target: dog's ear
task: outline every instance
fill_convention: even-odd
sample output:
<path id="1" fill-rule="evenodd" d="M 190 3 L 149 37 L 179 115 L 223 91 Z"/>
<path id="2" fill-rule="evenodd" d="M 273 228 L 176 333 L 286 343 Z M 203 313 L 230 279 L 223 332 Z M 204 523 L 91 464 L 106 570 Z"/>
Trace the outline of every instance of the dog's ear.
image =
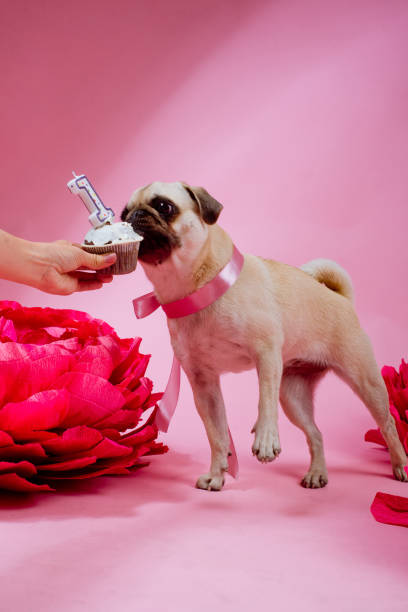
<path id="1" fill-rule="evenodd" d="M 215 224 L 223 208 L 222 204 L 220 203 L 214 198 L 202 187 L 192 187 L 185 183 L 181 183 L 187 191 L 192 199 L 196 201 L 200 214 L 200 215 L 205 222 L 210 225 Z"/>

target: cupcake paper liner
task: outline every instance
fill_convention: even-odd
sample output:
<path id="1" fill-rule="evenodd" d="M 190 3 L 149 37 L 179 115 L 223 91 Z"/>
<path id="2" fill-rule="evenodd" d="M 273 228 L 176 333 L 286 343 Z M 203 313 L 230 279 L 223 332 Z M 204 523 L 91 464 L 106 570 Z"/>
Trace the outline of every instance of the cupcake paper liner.
<path id="1" fill-rule="evenodd" d="M 140 241 L 132 241 L 130 242 L 114 243 L 101 246 L 89 245 L 81 245 L 82 249 L 90 253 L 102 254 L 115 252 L 117 256 L 117 261 L 112 265 L 103 269 L 103 273 L 117 275 L 130 273 L 136 269 L 139 249 Z"/>

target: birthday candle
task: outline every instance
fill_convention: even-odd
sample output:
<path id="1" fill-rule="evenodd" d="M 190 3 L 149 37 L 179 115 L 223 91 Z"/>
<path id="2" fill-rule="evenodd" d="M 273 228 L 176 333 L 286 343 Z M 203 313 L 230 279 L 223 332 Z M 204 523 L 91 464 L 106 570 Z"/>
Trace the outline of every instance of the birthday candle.
<path id="1" fill-rule="evenodd" d="M 90 214 L 88 218 L 93 227 L 99 227 L 114 218 L 114 212 L 112 209 L 105 207 L 105 206 L 88 179 L 84 174 L 77 176 L 73 171 L 74 178 L 67 183 L 68 189 L 74 194 L 78 195 L 84 203 Z"/>

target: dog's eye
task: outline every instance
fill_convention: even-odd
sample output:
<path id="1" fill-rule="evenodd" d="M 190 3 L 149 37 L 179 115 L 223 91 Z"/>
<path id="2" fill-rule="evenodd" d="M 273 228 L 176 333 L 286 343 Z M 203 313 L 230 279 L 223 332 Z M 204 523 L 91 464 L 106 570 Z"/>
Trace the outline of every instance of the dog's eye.
<path id="1" fill-rule="evenodd" d="M 167 217 L 173 215 L 174 211 L 174 207 L 171 203 L 166 200 L 158 198 L 155 198 L 151 203 L 152 208 L 153 208 L 161 215 Z"/>

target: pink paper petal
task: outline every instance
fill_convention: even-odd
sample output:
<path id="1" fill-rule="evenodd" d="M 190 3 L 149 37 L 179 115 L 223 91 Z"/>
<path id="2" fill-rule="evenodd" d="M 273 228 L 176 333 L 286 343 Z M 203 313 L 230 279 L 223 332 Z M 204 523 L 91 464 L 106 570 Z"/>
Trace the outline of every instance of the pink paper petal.
<path id="1" fill-rule="evenodd" d="M 131 367 L 133 362 L 139 357 L 139 347 L 141 342 L 141 338 L 135 338 L 128 353 L 124 359 L 119 364 L 112 373 L 111 377 L 111 381 L 114 385 L 119 382 L 125 378 L 127 370 Z"/>
<path id="2" fill-rule="evenodd" d="M 150 396 L 146 401 L 143 407 L 144 410 L 156 405 L 159 400 L 161 400 L 164 394 L 165 393 L 161 392 L 159 393 L 155 393 L 150 395 Z"/>
<path id="3" fill-rule="evenodd" d="M 55 341 L 56 340 L 55 336 L 51 335 L 44 329 L 37 329 L 33 330 L 28 330 L 20 334 L 19 340 L 21 343 L 28 344 L 45 345 Z"/>
<path id="4" fill-rule="evenodd" d="M 126 402 L 125 407 L 128 409 L 136 409 L 143 405 L 150 395 L 152 390 L 153 385 L 151 381 L 144 377 L 140 379 L 139 384 L 135 390 L 129 393 L 126 397 Z"/>
<path id="5" fill-rule="evenodd" d="M 150 447 L 146 445 L 135 449 L 129 456 L 110 459 L 106 459 L 98 461 L 97 465 L 87 467 L 86 470 L 67 472 L 63 474 L 47 475 L 47 479 L 53 480 L 78 479 L 84 479 L 97 476 L 106 475 L 112 475 L 129 474 L 128 469 L 136 466 L 139 462 L 139 457 L 147 453 Z"/>
<path id="6" fill-rule="evenodd" d="M 140 360 L 137 362 L 127 370 L 126 377 L 117 385 L 118 387 L 127 388 L 133 391 L 136 389 L 140 382 L 141 377 L 143 377 L 150 359 L 150 355 L 141 356 Z"/>
<path id="7" fill-rule="evenodd" d="M 387 447 L 387 445 L 379 429 L 374 430 L 374 429 L 367 431 L 364 438 L 365 441 L 376 443 L 381 445 Z"/>
<path id="8" fill-rule="evenodd" d="M 30 477 L 36 474 L 37 470 L 35 466 L 31 463 L 27 461 L 15 462 L 8 462 L 0 461 L 0 474 L 4 474 L 13 473 L 17 474 L 23 477 Z"/>
<path id="9" fill-rule="evenodd" d="M 23 431 L 13 432 L 13 437 L 15 442 L 21 442 L 25 443 L 32 442 L 40 442 L 42 445 L 44 441 L 52 440 L 50 439 L 58 438 L 58 434 L 54 432 L 46 431 L 34 431 Z"/>
<path id="10" fill-rule="evenodd" d="M 101 429 L 99 430 L 103 437 L 105 437 L 115 441 L 120 441 L 121 437 L 121 433 L 118 430 L 114 429 L 108 428 L 106 429 Z"/>
<path id="11" fill-rule="evenodd" d="M 43 328 L 44 330 L 56 340 L 60 339 L 64 334 L 66 332 L 65 328 L 58 327 L 54 326 L 48 326 Z"/>
<path id="12" fill-rule="evenodd" d="M 83 468 L 97 462 L 97 456 L 88 456 L 86 457 L 78 458 L 60 462 L 43 464 L 38 466 L 39 473 L 46 471 L 61 472 L 70 470 Z"/>
<path id="13" fill-rule="evenodd" d="M 390 412 L 394 418 L 396 422 L 402 421 L 399 413 L 395 406 L 391 403 L 390 402 L 389 410 L 390 408 Z"/>
<path id="14" fill-rule="evenodd" d="M 128 474 L 130 470 L 136 469 L 140 467 L 148 466 L 148 462 L 141 462 L 139 457 L 156 454 L 161 454 L 167 451 L 167 447 L 160 445 L 156 445 L 152 448 L 146 445 L 135 450 L 133 454 L 122 459 L 108 460 L 100 461 L 96 466 L 90 466 L 84 470 L 80 471 L 66 472 L 62 474 L 47 474 L 47 480 L 61 480 L 84 479 L 104 475 L 113 475 Z"/>
<path id="15" fill-rule="evenodd" d="M 114 428 L 120 431 L 124 431 L 127 429 L 133 428 L 139 423 L 141 411 L 121 409 L 113 414 L 93 424 L 98 429 Z"/>
<path id="16" fill-rule="evenodd" d="M 132 450 L 127 446 L 121 444 L 112 440 L 105 438 L 95 446 L 91 449 L 87 451 L 83 451 L 75 454 L 76 458 L 90 455 L 94 456 L 98 459 L 105 459 L 121 457 L 131 454 Z"/>
<path id="17" fill-rule="evenodd" d="M 404 388 L 406 389 L 395 390 L 393 396 L 393 402 L 398 411 L 401 418 L 404 418 L 405 412 L 408 408 L 408 388 Z"/>
<path id="18" fill-rule="evenodd" d="M 400 378 L 398 373 L 393 366 L 383 366 L 382 370 L 381 368 L 381 373 L 387 386 L 387 388 L 391 388 L 394 387 L 398 388 L 400 384 Z"/>
<path id="19" fill-rule="evenodd" d="M 132 432 L 129 433 L 133 434 L 143 430 L 146 427 L 154 424 L 156 419 L 157 413 L 157 408 L 158 407 L 154 408 L 149 416 L 143 424 L 137 429 L 136 429 Z"/>
<path id="20" fill-rule="evenodd" d="M 0 411 L 0 429 L 11 433 L 21 431 L 53 429 L 61 425 L 67 415 L 69 406 L 69 398 L 67 392 L 63 389 L 59 390 L 42 391 L 21 402 L 6 404 Z"/>
<path id="21" fill-rule="evenodd" d="M 139 360 L 135 360 L 133 364 L 129 368 L 126 374 L 132 375 L 134 379 L 137 379 L 137 383 L 139 384 L 140 379 L 144 376 L 151 357 L 151 355 L 141 355 L 141 357 Z"/>
<path id="22" fill-rule="evenodd" d="M 48 454 L 55 455 L 66 455 L 88 450 L 92 448 L 103 440 L 103 436 L 98 430 L 85 426 L 78 426 L 65 430 L 62 435 L 62 436 L 42 443 L 43 447 Z"/>
<path id="23" fill-rule="evenodd" d="M 168 447 L 162 443 L 152 442 L 150 445 L 150 450 L 144 454 L 146 455 L 144 456 L 156 455 L 165 453 L 168 451 Z"/>
<path id="24" fill-rule="evenodd" d="M 3 300 L 1 301 L 0 302 L 0 313 L 2 313 L 6 311 L 12 311 L 17 309 L 21 309 L 22 307 L 18 302 L 10 300 Z"/>
<path id="25" fill-rule="evenodd" d="M 19 492 L 32 492 L 49 491 L 53 491 L 53 488 L 46 484 L 38 485 L 30 482 L 19 476 L 15 474 L 8 474 L 4 475 L 0 475 L 0 490 L 5 490 Z"/>
<path id="26" fill-rule="evenodd" d="M 80 343 L 77 338 L 71 337 L 73 338 L 68 338 L 59 340 L 55 342 L 53 342 L 53 347 L 58 347 L 70 352 L 71 353 L 73 353 L 82 349 L 82 345 Z"/>
<path id="27" fill-rule="evenodd" d="M 76 364 L 72 368 L 73 371 L 86 372 L 107 379 L 109 379 L 113 369 L 113 360 L 108 350 L 103 346 L 93 345 L 95 346 L 88 346 L 83 350 L 78 353 Z"/>
<path id="28" fill-rule="evenodd" d="M 82 471 L 71 472 L 67 472 L 59 474 L 47 474 L 46 479 L 51 481 L 70 480 L 80 480 L 92 478 L 105 475 L 126 475 L 130 472 L 125 468 L 113 466 L 107 467 L 96 467 L 90 466 Z"/>
<path id="29" fill-rule="evenodd" d="M 404 388 L 408 388 L 408 363 L 406 363 L 403 358 L 399 369 L 401 383 Z"/>
<path id="30" fill-rule="evenodd" d="M 150 425 L 143 428 L 141 431 L 122 436 L 121 443 L 131 446 L 136 446 L 152 440 L 157 436 L 158 431 L 157 426 Z"/>
<path id="31" fill-rule="evenodd" d="M 401 441 L 403 441 L 405 438 L 408 432 L 408 423 L 405 422 L 400 419 L 395 419 L 395 422 L 398 434 Z"/>
<path id="32" fill-rule="evenodd" d="M 149 446 L 142 446 L 132 452 L 132 454 L 124 458 L 109 459 L 98 462 L 97 466 L 91 466 L 84 471 L 79 471 L 68 473 L 47 476 L 48 479 L 52 480 L 83 479 L 104 475 L 114 475 L 129 474 L 128 470 L 131 468 L 147 466 L 147 463 L 140 464 L 139 457 L 147 453 Z"/>
<path id="33" fill-rule="evenodd" d="M 408 432 L 403 439 L 402 442 L 405 450 L 408 456 Z"/>
<path id="34" fill-rule="evenodd" d="M 122 358 L 122 351 L 127 349 L 125 348 L 131 340 L 117 338 L 119 337 L 115 335 L 111 334 L 109 335 L 99 336 L 95 339 L 95 343 L 105 348 L 111 356 L 115 368 Z"/>
<path id="35" fill-rule="evenodd" d="M 46 453 L 42 447 L 39 443 L 29 443 L 27 444 L 14 444 L 9 446 L 1 447 L 0 450 L 0 460 L 27 460 L 34 463 L 39 461 L 46 457 Z"/>
<path id="36" fill-rule="evenodd" d="M 7 446 L 13 445 L 14 443 L 14 441 L 12 437 L 8 434 L 2 431 L 0 431 L 0 448 Z"/>
<path id="37" fill-rule="evenodd" d="M 1 316 L 0 319 L 0 338 L 5 340 L 6 339 L 13 341 L 17 341 L 17 336 L 15 328 L 13 322 Z"/>
<path id="38" fill-rule="evenodd" d="M 99 461 L 98 464 L 102 467 L 116 467 L 127 468 L 132 467 L 139 458 L 144 455 L 147 454 L 151 447 L 147 444 L 145 445 L 141 445 L 132 449 L 133 448 L 129 448 L 130 452 L 125 457 L 117 458 L 107 458 Z"/>
<path id="39" fill-rule="evenodd" d="M 388 494 L 378 491 L 371 506 L 371 511 L 375 519 L 379 522 L 387 524 L 408 527 L 408 498 Z"/>
<path id="40" fill-rule="evenodd" d="M 74 362 L 74 358 L 69 352 L 62 348 L 51 344 L 43 346 L 25 345 L 10 342 L 0 345 L 0 368 L 1 372 L 0 383 L 0 405 L 10 401 L 14 402 L 24 400 L 35 393 L 49 388 L 53 381 L 69 369 Z"/>
<path id="41" fill-rule="evenodd" d="M 67 390 L 69 394 L 69 411 L 62 425 L 65 427 L 71 427 L 79 425 L 90 425 L 106 417 L 122 407 L 125 401 L 120 390 L 104 379 L 92 374 L 77 372 L 71 372 L 65 374 L 53 383 L 53 388 L 63 388 Z"/>

